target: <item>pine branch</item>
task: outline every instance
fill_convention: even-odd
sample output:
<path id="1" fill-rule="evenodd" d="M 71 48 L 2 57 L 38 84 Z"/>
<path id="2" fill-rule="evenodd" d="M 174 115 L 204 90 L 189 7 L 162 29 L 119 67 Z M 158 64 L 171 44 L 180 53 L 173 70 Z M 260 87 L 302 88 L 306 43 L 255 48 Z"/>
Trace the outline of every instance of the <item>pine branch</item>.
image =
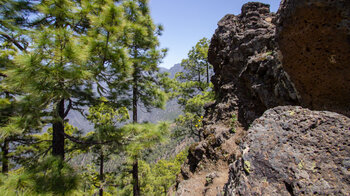
<path id="1" fill-rule="evenodd" d="M 10 138 L 9 140 L 13 142 L 15 142 L 19 143 L 23 145 L 29 145 L 38 144 L 44 142 L 51 142 L 51 140 L 42 140 L 36 141 L 35 139 L 31 139 L 17 138 Z"/>
<path id="2" fill-rule="evenodd" d="M 114 140 L 110 140 L 102 142 L 96 141 L 89 141 L 83 140 L 83 139 L 68 135 L 69 134 L 64 133 L 64 136 L 71 141 L 75 143 L 86 145 L 102 145 L 111 143 L 115 142 Z"/>
<path id="3" fill-rule="evenodd" d="M 44 16 L 46 17 L 41 18 L 43 19 L 37 20 L 28 24 L 28 27 L 33 27 L 39 25 L 44 25 L 48 24 L 52 22 L 52 20 L 47 20 L 51 17 L 48 16 Z"/>
<path id="4" fill-rule="evenodd" d="M 7 75 L 3 73 L 0 73 L 0 76 L 3 77 L 7 77 Z"/>
<path id="5" fill-rule="evenodd" d="M 71 99 L 67 99 L 69 100 L 69 106 L 68 104 L 67 109 L 64 113 L 63 118 L 66 118 L 69 112 L 72 108 L 72 100 Z"/>
<path id="6" fill-rule="evenodd" d="M 33 157 L 29 160 L 30 161 L 26 163 L 30 164 L 34 162 L 34 161 L 38 161 L 37 160 L 42 154 L 42 157 L 46 156 L 48 153 L 52 148 L 52 147 L 51 145 L 48 149 L 41 153 L 40 153 L 34 157 Z"/>
<path id="7" fill-rule="evenodd" d="M 2 36 L 9 41 L 13 43 L 16 47 L 22 51 L 26 51 L 26 47 L 25 49 L 21 44 L 20 46 L 19 42 L 10 36 L 2 32 L 1 33 L 0 35 Z"/>
<path id="8" fill-rule="evenodd" d="M 79 112 L 83 117 L 87 117 L 86 116 L 83 109 L 71 106 L 71 110 L 72 109 Z"/>

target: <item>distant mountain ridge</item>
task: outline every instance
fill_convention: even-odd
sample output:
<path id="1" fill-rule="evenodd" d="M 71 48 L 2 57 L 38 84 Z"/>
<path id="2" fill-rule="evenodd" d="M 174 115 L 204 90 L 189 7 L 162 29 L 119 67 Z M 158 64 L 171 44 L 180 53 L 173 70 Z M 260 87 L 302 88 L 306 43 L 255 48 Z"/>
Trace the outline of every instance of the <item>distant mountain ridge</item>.
<path id="1" fill-rule="evenodd" d="M 167 72 L 171 75 L 169 75 L 170 78 L 174 78 L 176 73 L 181 72 L 185 71 L 184 70 L 184 68 L 180 65 L 182 64 L 175 64 L 174 66 L 169 69 L 162 67 L 159 68 L 161 73 Z"/>

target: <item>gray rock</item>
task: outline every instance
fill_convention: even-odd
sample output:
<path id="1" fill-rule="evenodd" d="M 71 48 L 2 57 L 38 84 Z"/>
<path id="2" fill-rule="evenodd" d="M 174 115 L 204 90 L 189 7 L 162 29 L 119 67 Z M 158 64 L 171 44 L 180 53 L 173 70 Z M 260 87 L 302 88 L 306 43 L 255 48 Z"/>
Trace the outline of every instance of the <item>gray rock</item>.
<path id="1" fill-rule="evenodd" d="M 248 3 L 242 6 L 242 12 L 239 16 L 227 15 L 219 21 L 217 30 L 212 38 L 208 56 L 209 62 L 213 65 L 215 74 L 212 79 L 216 92 L 223 101 L 234 98 L 238 101 L 233 102 L 231 108 L 237 105 L 239 112 L 239 120 L 243 125 L 247 126 L 256 118 L 260 116 L 266 109 L 280 105 L 293 105 L 298 104 L 298 96 L 293 85 L 289 80 L 288 76 L 283 70 L 278 57 L 279 54 L 275 40 L 275 25 L 271 22 L 275 18 L 275 14 L 269 12 L 269 5 L 258 3 Z"/>
<path id="2" fill-rule="evenodd" d="M 202 132 L 202 140 L 190 147 L 187 163 L 183 165 L 181 172 L 177 179 L 178 196 L 184 193 L 192 185 L 182 186 L 184 181 L 192 181 L 208 165 L 214 167 L 219 162 L 232 163 L 229 168 L 229 181 L 224 187 L 225 195 L 348 195 L 350 191 L 350 117 L 350 32 L 350 0 L 283 0 L 277 15 L 269 12 L 269 5 L 255 2 L 244 4 L 241 15 L 228 14 L 218 22 L 218 27 L 212 38 L 208 56 L 209 62 L 213 65 L 215 74 L 212 78 L 215 92 L 218 98 L 215 103 L 206 104 Z M 341 113 L 339 114 L 325 111 L 313 111 L 309 109 L 326 110 Z M 205 186 L 199 185 L 196 189 L 207 191 Z M 300 105 L 308 109 L 291 105 Z M 222 195 L 219 190 L 216 195 Z"/>
<path id="3" fill-rule="evenodd" d="M 230 179 L 225 188 L 227 195 L 340 195 L 347 195 L 350 191 L 350 172 L 349 168 L 350 152 L 350 134 L 349 130 L 350 124 L 350 120 L 348 117 L 335 113 L 324 111 L 312 111 L 296 106 L 280 106 L 266 111 L 261 118 L 255 120 L 246 137 L 246 141 L 241 146 L 243 153 L 242 157 L 234 162 L 230 167 Z"/>

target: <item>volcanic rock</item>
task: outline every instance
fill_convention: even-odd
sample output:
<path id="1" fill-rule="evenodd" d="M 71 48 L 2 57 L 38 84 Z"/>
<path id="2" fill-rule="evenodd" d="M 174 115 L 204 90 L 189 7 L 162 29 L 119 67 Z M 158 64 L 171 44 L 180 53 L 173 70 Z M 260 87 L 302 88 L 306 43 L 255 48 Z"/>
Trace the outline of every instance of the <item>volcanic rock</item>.
<path id="1" fill-rule="evenodd" d="M 281 106 L 266 111 L 259 119 L 255 120 L 248 132 L 245 142 L 241 145 L 243 153 L 241 158 L 235 161 L 230 167 L 230 179 L 225 189 L 227 195 L 343 195 L 348 195 L 350 191 L 350 118 L 336 113 L 324 111 L 312 111 L 296 106 Z"/>
<path id="2" fill-rule="evenodd" d="M 350 0 L 283 0 L 276 19 L 277 27 L 277 33 L 279 48 L 283 56 L 282 64 L 284 70 L 288 73 L 300 96 L 302 105 L 311 109 L 334 111 L 345 115 L 350 116 Z"/>
<path id="3" fill-rule="evenodd" d="M 212 38 L 208 56 L 209 62 L 213 65 L 215 74 L 212 79 L 216 92 L 221 99 L 220 102 L 227 102 L 228 98 L 237 100 L 235 104 L 238 108 L 239 112 L 238 120 L 247 127 L 254 119 L 261 116 L 263 112 L 270 108 L 281 105 L 295 105 L 299 103 L 297 94 L 288 76 L 282 68 L 275 40 L 275 33 L 276 27 L 272 22 L 276 15 L 270 12 L 269 5 L 255 2 L 243 5 L 241 14 L 237 16 L 231 15 L 227 15 L 219 21 L 217 30 Z"/>

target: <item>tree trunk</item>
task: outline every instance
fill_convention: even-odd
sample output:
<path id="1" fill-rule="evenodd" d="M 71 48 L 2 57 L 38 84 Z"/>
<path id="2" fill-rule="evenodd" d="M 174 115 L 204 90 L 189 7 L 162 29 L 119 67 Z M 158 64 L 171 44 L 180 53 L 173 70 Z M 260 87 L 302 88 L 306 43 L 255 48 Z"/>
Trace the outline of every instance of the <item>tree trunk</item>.
<path id="1" fill-rule="evenodd" d="M 134 159 L 132 174 L 133 178 L 133 196 L 140 196 L 140 189 L 139 185 L 138 172 L 138 161 L 137 157 L 135 157 L 135 161 Z"/>
<path id="2" fill-rule="evenodd" d="M 9 170 L 9 162 L 8 158 L 9 148 L 9 141 L 6 139 L 5 139 L 3 144 L 2 151 L 2 172 L 3 174 L 7 174 Z"/>
<path id="3" fill-rule="evenodd" d="M 139 73 L 137 65 L 134 64 L 133 83 L 133 109 L 132 107 L 133 113 L 133 123 L 137 123 L 138 121 L 138 115 L 137 111 L 138 101 L 138 87 Z M 138 196 L 140 195 L 140 191 L 138 175 L 138 161 L 137 157 L 133 157 L 135 158 L 134 160 L 132 172 L 133 180 L 133 194 L 134 196 Z M 135 54 L 136 56 L 136 51 Z"/>
<path id="4" fill-rule="evenodd" d="M 207 71 L 206 69 L 207 73 L 207 83 L 208 85 L 210 81 L 209 76 L 209 64 L 207 62 Z"/>
<path id="5" fill-rule="evenodd" d="M 104 171 L 104 157 L 102 149 L 101 148 L 100 161 L 100 184 L 101 182 L 99 192 L 99 196 L 103 196 L 103 188 L 102 184 L 104 179 L 103 175 Z"/>
<path id="6" fill-rule="evenodd" d="M 167 187 L 165 186 L 163 186 L 164 191 L 164 195 L 166 196 L 167 194 Z"/>
<path id="7" fill-rule="evenodd" d="M 64 139 L 65 141 L 64 132 L 64 126 L 63 122 L 64 118 L 64 98 L 57 103 L 56 108 L 58 115 L 58 117 L 53 124 L 53 130 L 52 149 L 52 154 L 55 156 L 60 157 L 63 161 L 65 152 L 64 149 Z"/>
<path id="8" fill-rule="evenodd" d="M 133 103 L 132 107 L 133 117 L 133 123 L 137 123 L 138 119 L 137 107 L 138 103 L 137 104 L 138 100 L 138 78 L 139 80 L 137 66 L 134 65 L 133 82 Z"/>
<path id="9" fill-rule="evenodd" d="M 132 105 L 133 109 L 132 107 L 133 117 L 133 123 L 137 123 L 138 119 L 137 106 L 137 100 L 138 98 L 137 93 L 138 89 L 137 91 L 137 87 L 135 84 L 133 87 L 133 103 Z"/>
<path id="10" fill-rule="evenodd" d="M 8 138 L 5 138 L 3 143 L 2 150 L 2 172 L 3 174 L 7 174 L 9 170 L 9 159 L 8 155 L 9 151 L 9 142 L 10 142 Z M 6 98 L 9 99 L 10 99 L 10 95 L 7 91 L 5 94 L 6 94 Z"/>

